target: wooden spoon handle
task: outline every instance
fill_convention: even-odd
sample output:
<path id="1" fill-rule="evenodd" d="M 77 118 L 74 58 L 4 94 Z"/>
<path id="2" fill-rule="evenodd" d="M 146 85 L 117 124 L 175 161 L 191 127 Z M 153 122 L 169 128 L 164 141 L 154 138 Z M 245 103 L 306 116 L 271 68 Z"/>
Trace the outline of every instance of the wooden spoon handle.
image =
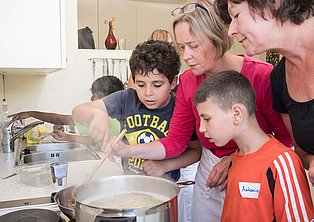
<path id="1" fill-rule="evenodd" d="M 90 182 L 91 180 L 94 176 L 103 163 L 104 163 L 108 156 L 111 150 L 111 144 L 107 151 L 104 155 L 104 157 L 100 160 L 92 171 L 85 180 L 84 183 Z M 126 134 L 127 130 L 125 129 L 123 130 L 122 131 L 122 132 L 118 135 L 113 143 L 114 144 L 118 143 L 124 136 Z"/>

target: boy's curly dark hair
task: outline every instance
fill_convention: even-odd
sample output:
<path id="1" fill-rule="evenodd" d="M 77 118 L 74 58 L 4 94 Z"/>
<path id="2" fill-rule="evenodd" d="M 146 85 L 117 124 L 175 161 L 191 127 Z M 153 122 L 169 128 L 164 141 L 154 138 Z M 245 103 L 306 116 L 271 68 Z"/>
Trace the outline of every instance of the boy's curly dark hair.
<path id="1" fill-rule="evenodd" d="M 179 55 L 174 46 L 170 43 L 162 41 L 153 40 L 149 40 L 139 44 L 136 47 L 133 51 L 129 63 L 134 83 L 135 81 L 135 75 L 139 74 L 140 75 L 144 76 L 148 74 L 148 72 L 153 72 L 155 68 L 159 73 L 160 73 L 165 75 L 168 79 L 171 84 L 175 76 L 179 74 L 181 64 Z"/>

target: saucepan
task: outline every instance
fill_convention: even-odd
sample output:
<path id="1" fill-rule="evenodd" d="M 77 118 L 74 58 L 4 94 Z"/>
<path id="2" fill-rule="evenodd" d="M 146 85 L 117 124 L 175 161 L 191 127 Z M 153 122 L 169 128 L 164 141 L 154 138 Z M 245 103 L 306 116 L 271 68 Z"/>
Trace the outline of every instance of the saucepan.
<path id="1" fill-rule="evenodd" d="M 59 208 L 63 214 L 69 218 L 70 220 L 74 220 L 75 218 L 75 211 L 74 209 L 75 205 L 75 201 L 73 197 L 73 192 L 77 185 L 74 185 L 67 187 L 59 191 L 55 194 L 54 199 Z"/>
<path id="2" fill-rule="evenodd" d="M 151 221 L 177 221 L 177 195 L 181 187 L 194 184 L 194 181 L 187 181 L 175 183 L 169 180 L 157 177 L 153 177 L 140 175 L 122 175 L 120 176 L 113 176 L 91 182 L 86 184 L 70 186 L 59 191 L 55 196 L 55 201 L 58 205 L 60 209 L 66 216 L 79 222 L 82 221 L 113 221 L 132 221 L 132 218 L 137 218 L 137 220 L 145 219 Z M 133 198 L 141 198 L 140 192 L 144 194 L 144 201 L 148 194 L 152 196 L 157 196 L 163 199 L 159 202 L 155 203 L 151 206 L 126 206 L 131 202 L 127 199 L 131 199 L 122 197 L 128 193 Z M 115 197 L 117 202 L 119 198 L 124 198 L 123 206 L 114 206 Z M 108 202 L 109 197 L 109 206 L 102 206 L 104 202 Z"/>

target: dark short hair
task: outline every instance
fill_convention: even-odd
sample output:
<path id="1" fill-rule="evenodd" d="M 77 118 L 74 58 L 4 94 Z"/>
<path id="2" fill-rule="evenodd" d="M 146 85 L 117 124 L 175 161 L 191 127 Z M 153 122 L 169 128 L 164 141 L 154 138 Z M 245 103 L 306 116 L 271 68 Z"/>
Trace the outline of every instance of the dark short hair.
<path id="1" fill-rule="evenodd" d="M 201 83 L 196 92 L 194 98 L 194 104 L 196 105 L 207 101 L 207 99 L 211 99 L 223 110 L 227 112 L 231 109 L 232 105 L 237 104 L 243 104 L 246 108 L 250 116 L 255 116 L 255 93 L 248 79 L 240 73 L 235 71 L 226 71 L 215 74 L 209 77 Z"/>
<path id="2" fill-rule="evenodd" d="M 229 1 L 235 4 L 239 4 L 244 1 L 247 1 L 252 15 L 256 13 L 260 15 L 265 19 L 264 12 L 265 9 L 269 9 L 272 14 L 276 19 L 282 23 L 290 21 L 294 24 L 299 25 L 303 23 L 307 19 L 314 16 L 314 0 L 280 0 L 279 8 L 275 0 L 215 0 L 215 4 L 219 14 L 223 20 L 227 23 L 231 22 L 228 12 L 228 1 Z"/>
<path id="3" fill-rule="evenodd" d="M 132 75 L 133 81 L 135 81 L 135 75 L 139 74 L 143 76 L 147 75 L 149 71 L 152 72 L 156 69 L 160 73 L 165 75 L 168 79 L 171 84 L 175 76 L 179 74 L 181 64 L 180 57 L 175 48 L 172 44 L 164 41 L 153 40 L 149 40 L 139 44 L 135 48 L 132 53 L 129 63 Z"/>
<path id="4" fill-rule="evenodd" d="M 94 81 L 92 84 L 91 89 L 92 93 L 98 94 L 96 95 L 98 96 L 96 97 L 101 98 L 110 94 L 117 91 L 125 89 L 124 88 L 124 86 L 121 80 L 118 78 L 114 76 L 102 76 Z"/>

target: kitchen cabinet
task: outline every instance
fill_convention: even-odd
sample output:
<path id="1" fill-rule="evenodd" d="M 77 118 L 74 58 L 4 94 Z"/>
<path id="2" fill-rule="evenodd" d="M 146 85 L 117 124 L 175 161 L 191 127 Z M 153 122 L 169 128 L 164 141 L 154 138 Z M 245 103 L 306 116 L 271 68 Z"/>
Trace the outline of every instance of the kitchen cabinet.
<path id="1" fill-rule="evenodd" d="M 66 64 L 65 49 L 65 0 L 0 0 L 0 25 L 1 29 L 0 42 L 0 72 L 7 74 L 36 74 L 49 73 L 59 69 L 64 68 Z"/>

